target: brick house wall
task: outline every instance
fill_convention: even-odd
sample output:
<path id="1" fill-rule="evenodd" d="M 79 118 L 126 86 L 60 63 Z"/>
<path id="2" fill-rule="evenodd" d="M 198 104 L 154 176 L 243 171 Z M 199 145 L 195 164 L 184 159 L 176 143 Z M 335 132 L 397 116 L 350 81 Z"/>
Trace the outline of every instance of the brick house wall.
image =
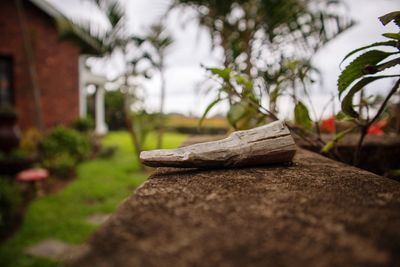
<path id="1" fill-rule="evenodd" d="M 79 117 L 79 61 L 80 49 L 71 42 L 67 41 L 60 41 L 56 26 L 52 18 L 28 1 L 24 1 L 25 16 L 31 37 L 38 76 L 38 81 L 41 92 L 41 99 L 44 124 L 46 128 L 52 127 L 58 125 L 66 125 Z M 14 102 L 19 118 L 19 125 L 23 130 L 35 126 L 35 109 L 29 73 L 17 11 L 14 0 L 0 0 L 0 55 L 11 56 L 13 64 L 13 73 L 12 81 L 14 92 Z"/>

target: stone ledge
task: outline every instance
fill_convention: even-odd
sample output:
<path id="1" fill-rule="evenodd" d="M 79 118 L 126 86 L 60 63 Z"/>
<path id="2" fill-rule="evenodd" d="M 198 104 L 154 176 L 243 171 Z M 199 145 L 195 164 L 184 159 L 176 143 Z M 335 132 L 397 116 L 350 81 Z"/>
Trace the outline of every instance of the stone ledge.
<path id="1" fill-rule="evenodd" d="M 265 266 L 400 266 L 400 183 L 368 172 L 339 163 L 304 150 L 298 150 L 293 166 L 287 167 L 278 166 L 236 169 L 196 170 L 159 169 L 132 195 L 91 239 L 89 252 L 75 262 L 70 262 L 71 266 Z"/>

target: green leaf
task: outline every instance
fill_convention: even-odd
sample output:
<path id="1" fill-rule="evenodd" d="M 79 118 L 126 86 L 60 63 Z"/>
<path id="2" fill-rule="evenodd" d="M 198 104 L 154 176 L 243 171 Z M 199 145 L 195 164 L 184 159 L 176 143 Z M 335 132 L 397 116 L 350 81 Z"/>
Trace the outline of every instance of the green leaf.
<path id="1" fill-rule="evenodd" d="M 379 19 L 383 25 L 387 25 L 389 23 L 394 20 L 396 23 L 396 24 L 400 22 L 400 11 L 394 11 L 396 12 L 392 12 L 380 17 L 379 18 Z"/>
<path id="2" fill-rule="evenodd" d="M 324 146 L 321 151 L 323 153 L 328 153 L 335 147 L 338 142 L 346 136 L 352 129 L 349 129 L 345 130 L 336 134 L 333 139 Z"/>
<path id="3" fill-rule="evenodd" d="M 338 121 L 343 121 L 341 122 L 348 121 L 352 121 L 355 119 L 351 117 L 350 117 L 343 112 L 341 110 L 337 115 L 336 113 L 335 119 Z"/>
<path id="4" fill-rule="evenodd" d="M 397 65 L 400 65 L 400 58 L 396 58 L 394 59 L 393 59 L 389 61 L 384 63 L 377 66 L 377 69 L 380 71 L 382 71 L 386 69 L 391 68 Z"/>
<path id="5" fill-rule="evenodd" d="M 309 112 L 307 108 L 303 103 L 299 101 L 296 105 L 294 110 L 295 120 L 296 124 L 304 128 L 308 129 L 312 128 L 313 123 L 309 115 Z"/>
<path id="6" fill-rule="evenodd" d="M 231 78 L 230 77 L 232 70 L 231 68 L 223 68 L 225 69 L 217 68 L 207 68 L 211 73 L 220 77 L 226 81 L 227 81 Z"/>
<path id="7" fill-rule="evenodd" d="M 392 53 L 376 50 L 371 50 L 361 55 L 349 64 L 341 74 L 338 81 L 339 98 L 341 95 L 352 82 L 361 77 L 365 74 L 364 71 L 366 66 L 374 66 L 386 58 L 396 53 Z"/>
<path id="8" fill-rule="evenodd" d="M 383 35 L 383 36 L 388 38 L 391 39 L 400 40 L 400 33 L 385 33 L 381 35 Z"/>
<path id="9" fill-rule="evenodd" d="M 277 100 L 280 95 L 280 86 L 276 86 L 276 87 L 270 94 L 270 102 L 275 103 L 276 103 Z"/>
<path id="10" fill-rule="evenodd" d="M 198 126 L 200 128 L 204 120 L 211 109 L 223 99 L 220 98 L 218 98 L 216 99 L 209 104 L 203 114 L 199 121 Z"/>
<path id="11" fill-rule="evenodd" d="M 341 104 L 342 110 L 345 114 L 349 116 L 354 118 L 358 118 L 359 114 L 354 110 L 353 105 L 353 99 L 354 95 L 362 89 L 368 84 L 379 79 L 395 77 L 399 77 L 396 75 L 386 75 L 384 76 L 378 76 L 368 77 L 364 78 L 355 84 L 344 98 Z"/>
<path id="12" fill-rule="evenodd" d="M 370 45 L 359 48 L 354 50 L 345 56 L 343 60 L 341 61 L 340 65 L 347 59 L 351 56 L 355 54 L 356 53 L 369 48 L 380 46 L 391 46 L 395 48 L 396 48 L 397 42 L 392 40 L 391 41 L 377 42 Z"/>
<path id="13" fill-rule="evenodd" d="M 124 18 L 123 8 L 121 6 L 119 2 L 116 2 L 112 3 L 107 7 L 106 14 L 109 21 L 112 27 L 116 27 L 120 21 Z"/>
<path id="14" fill-rule="evenodd" d="M 248 78 L 243 76 L 244 75 L 236 75 L 235 77 L 236 81 L 239 85 L 243 85 L 246 89 L 250 89 L 249 90 L 253 88 L 253 84 L 252 83 Z"/>
<path id="15" fill-rule="evenodd" d="M 236 127 L 237 122 L 245 116 L 246 116 L 248 109 L 247 111 L 247 106 L 243 103 L 236 103 L 231 106 L 227 116 L 229 123 L 235 127 Z"/>

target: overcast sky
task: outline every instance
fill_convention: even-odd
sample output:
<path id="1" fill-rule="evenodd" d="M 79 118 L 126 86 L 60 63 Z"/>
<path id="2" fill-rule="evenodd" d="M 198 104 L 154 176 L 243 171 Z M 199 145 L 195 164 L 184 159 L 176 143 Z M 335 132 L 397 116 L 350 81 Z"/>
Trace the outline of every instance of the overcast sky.
<path id="1" fill-rule="evenodd" d="M 173 13 L 167 21 L 168 28 L 176 40 L 167 57 L 167 88 L 166 111 L 200 115 L 213 97 L 212 93 L 206 95 L 204 91 L 199 92 L 196 88 L 205 79 L 205 72 L 199 65 L 212 66 L 219 65 L 220 51 L 211 51 L 211 42 L 206 30 L 199 28 L 192 13 Z M 339 63 L 348 52 L 356 48 L 382 39 L 381 33 L 397 30 L 393 24 L 383 28 L 377 18 L 386 13 L 400 9 L 400 0 L 343 0 L 349 6 L 351 15 L 358 24 L 329 43 L 314 56 L 314 64 L 320 69 L 323 75 L 323 88 L 316 88 L 313 92 L 313 101 L 318 113 L 322 110 L 332 95 L 337 90 L 336 83 L 340 71 Z M 125 0 L 126 7 L 129 15 L 129 27 L 133 34 L 143 35 L 151 24 L 158 20 L 168 6 L 169 0 Z M 94 10 L 86 3 L 82 4 L 81 0 L 47 0 L 70 16 L 86 18 L 90 9 L 91 18 L 101 23 L 101 20 Z M 156 74 L 150 81 L 144 84 L 146 99 L 146 105 L 149 110 L 155 111 L 159 105 L 159 93 L 160 79 Z M 106 75 L 111 79 L 121 69 L 117 62 L 108 66 L 96 66 L 95 71 Z M 283 113 L 280 115 L 287 116 L 292 108 L 288 101 L 283 99 L 281 103 Z M 368 90 L 372 94 L 381 90 L 387 91 L 386 87 L 391 84 L 386 83 L 373 86 Z M 221 106 L 212 113 L 224 111 L 225 106 Z M 327 115 L 332 112 L 331 107 Z"/>

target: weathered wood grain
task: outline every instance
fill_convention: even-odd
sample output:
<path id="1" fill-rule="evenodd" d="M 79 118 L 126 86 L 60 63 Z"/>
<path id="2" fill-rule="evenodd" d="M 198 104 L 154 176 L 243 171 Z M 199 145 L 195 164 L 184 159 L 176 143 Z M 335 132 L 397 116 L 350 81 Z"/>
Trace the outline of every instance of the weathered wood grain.
<path id="1" fill-rule="evenodd" d="M 229 137 L 217 141 L 202 143 L 176 149 L 162 150 L 143 151 L 140 156 L 142 163 L 148 166 L 157 167 L 205 168 L 206 167 L 240 167 L 245 166 L 289 162 L 292 160 L 296 150 L 294 141 L 289 130 L 284 123 L 280 121 L 276 121 L 267 125 L 244 131 L 239 131 L 232 133 Z"/>

